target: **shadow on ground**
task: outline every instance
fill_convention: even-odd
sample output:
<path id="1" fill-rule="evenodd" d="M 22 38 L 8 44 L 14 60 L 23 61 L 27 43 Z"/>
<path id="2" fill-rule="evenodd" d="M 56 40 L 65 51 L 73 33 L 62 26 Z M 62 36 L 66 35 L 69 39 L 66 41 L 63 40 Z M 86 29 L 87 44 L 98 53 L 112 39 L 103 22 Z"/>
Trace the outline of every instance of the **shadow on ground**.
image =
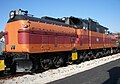
<path id="1" fill-rule="evenodd" d="M 103 83 L 104 84 L 120 84 L 120 67 L 115 67 L 113 68 L 109 70 L 108 69 L 109 75 L 110 78 Z"/>

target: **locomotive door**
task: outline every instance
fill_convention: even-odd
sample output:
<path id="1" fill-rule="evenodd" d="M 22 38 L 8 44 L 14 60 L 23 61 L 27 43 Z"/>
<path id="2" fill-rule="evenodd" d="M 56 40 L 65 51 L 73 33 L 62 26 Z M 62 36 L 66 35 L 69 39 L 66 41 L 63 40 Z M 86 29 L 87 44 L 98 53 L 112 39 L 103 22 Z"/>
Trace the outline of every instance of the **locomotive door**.
<path id="1" fill-rule="evenodd" d="M 84 49 L 88 49 L 89 47 L 89 42 L 91 42 L 91 40 L 89 38 L 89 27 L 88 23 L 83 22 L 83 26 L 82 37 L 83 35 L 82 39 L 83 37 L 82 44 L 84 48 Z"/>
<path id="2" fill-rule="evenodd" d="M 88 30 L 86 29 L 77 29 L 77 32 L 78 38 L 76 38 L 75 43 L 77 48 L 80 49 L 88 49 L 89 47 L 89 43 L 88 45 L 89 41 L 89 39 L 88 41 L 89 37 Z"/>
<path id="3" fill-rule="evenodd" d="M 82 44 L 84 47 L 84 49 L 88 49 L 89 47 L 89 41 L 90 43 L 89 35 L 89 31 L 86 29 L 83 30 L 83 34 L 82 37 L 83 35 L 82 39 L 83 37 Z"/>

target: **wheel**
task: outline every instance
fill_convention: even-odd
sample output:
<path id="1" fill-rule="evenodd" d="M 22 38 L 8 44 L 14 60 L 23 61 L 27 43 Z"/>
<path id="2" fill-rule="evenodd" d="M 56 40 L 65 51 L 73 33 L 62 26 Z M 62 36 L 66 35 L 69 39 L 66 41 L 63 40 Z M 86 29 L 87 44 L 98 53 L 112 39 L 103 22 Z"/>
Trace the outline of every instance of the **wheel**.
<path id="1" fill-rule="evenodd" d="M 103 57 L 104 55 L 104 53 L 102 52 L 100 52 L 100 57 Z"/>
<path id="2" fill-rule="evenodd" d="M 60 67 L 63 63 L 64 62 L 62 57 L 58 56 L 55 56 L 53 59 L 53 63 L 56 68 Z"/>
<path id="3" fill-rule="evenodd" d="M 87 59 L 89 61 L 92 59 L 90 58 L 92 57 L 88 56 Z"/>
<path id="4" fill-rule="evenodd" d="M 99 52 L 97 52 L 95 56 L 97 58 L 101 57 L 100 56 Z"/>
<path id="5" fill-rule="evenodd" d="M 83 58 L 83 62 L 89 60 L 89 58 L 88 54 L 85 54 Z"/>
<path id="6" fill-rule="evenodd" d="M 52 60 L 49 58 L 45 58 L 47 59 L 43 59 L 40 61 L 42 69 L 46 70 L 50 68 L 52 65 Z"/>
<path id="7" fill-rule="evenodd" d="M 69 55 L 68 54 L 67 61 L 66 63 L 71 65 L 72 63 L 73 65 L 72 57 L 73 56 Z"/>
<path id="8" fill-rule="evenodd" d="M 77 60 L 74 62 L 78 64 L 81 63 L 83 59 L 83 55 L 81 54 L 79 54 L 78 60 Z"/>
<path id="9" fill-rule="evenodd" d="M 96 58 L 92 52 L 90 59 L 91 59 L 91 60 Z"/>
<path id="10" fill-rule="evenodd" d="M 10 71 L 11 75 L 15 75 L 16 73 L 16 62 L 15 61 L 11 64 L 10 69 Z"/>
<path id="11" fill-rule="evenodd" d="M 106 52 L 106 56 L 110 55 L 111 54 L 110 50 L 107 50 Z"/>
<path id="12" fill-rule="evenodd" d="M 34 58 L 36 57 L 31 56 L 32 66 L 31 72 L 33 73 L 37 70 L 39 69 L 39 58 Z"/>

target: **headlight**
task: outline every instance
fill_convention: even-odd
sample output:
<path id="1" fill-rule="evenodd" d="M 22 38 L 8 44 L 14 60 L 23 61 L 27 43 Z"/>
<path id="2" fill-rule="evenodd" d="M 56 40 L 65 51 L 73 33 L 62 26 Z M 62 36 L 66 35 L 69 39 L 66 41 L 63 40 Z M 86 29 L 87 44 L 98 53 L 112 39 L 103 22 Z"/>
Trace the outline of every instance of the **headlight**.
<path id="1" fill-rule="evenodd" d="M 26 24 L 25 23 L 24 28 L 28 28 L 28 25 Z"/>
<path id="2" fill-rule="evenodd" d="M 15 16 L 15 11 L 11 11 L 9 15 L 9 16 L 12 20 Z"/>

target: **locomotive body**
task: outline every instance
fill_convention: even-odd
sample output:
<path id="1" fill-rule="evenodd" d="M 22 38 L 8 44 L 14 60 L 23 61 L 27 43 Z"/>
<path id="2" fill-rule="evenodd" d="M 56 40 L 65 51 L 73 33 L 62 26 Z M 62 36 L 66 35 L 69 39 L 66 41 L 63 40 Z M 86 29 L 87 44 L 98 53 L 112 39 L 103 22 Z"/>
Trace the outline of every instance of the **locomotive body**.
<path id="1" fill-rule="evenodd" d="M 76 38 L 75 29 L 71 28 L 68 29 L 67 27 L 58 26 L 53 24 L 47 24 L 47 23 L 31 21 L 21 20 L 22 21 L 18 21 L 8 22 L 8 25 L 5 30 L 6 31 L 8 36 L 10 36 L 6 39 L 8 40 L 6 47 L 6 50 L 9 52 L 19 52 L 36 53 L 49 52 L 66 51 L 71 50 L 73 47 L 73 43 L 70 41 L 73 40 Z M 21 25 L 16 25 L 16 26 L 13 24 L 19 24 Z M 27 28 L 24 28 L 24 26 L 27 26 Z M 14 47 L 14 49 L 11 48 Z M 27 19 L 29 19 L 28 17 Z"/>
<path id="2" fill-rule="evenodd" d="M 118 49 L 116 44 L 116 40 L 113 36 L 112 34 L 108 34 L 107 30 L 109 29 L 107 28 L 102 26 L 98 23 L 89 18 L 89 20 L 72 17 L 66 17 L 57 19 L 49 17 L 36 18 L 32 16 L 29 16 L 27 11 L 19 10 L 15 11 L 11 11 L 10 16 L 11 17 L 8 21 L 5 30 L 4 36 L 5 38 L 5 42 L 6 46 L 4 50 L 5 62 L 6 67 L 5 68 L 6 70 L 10 70 L 11 73 L 20 72 L 26 72 L 33 71 L 39 69 L 48 69 L 53 66 L 58 67 L 62 66 L 64 63 L 79 62 L 92 59 L 95 58 L 100 57 L 114 53 L 118 52 Z"/>

